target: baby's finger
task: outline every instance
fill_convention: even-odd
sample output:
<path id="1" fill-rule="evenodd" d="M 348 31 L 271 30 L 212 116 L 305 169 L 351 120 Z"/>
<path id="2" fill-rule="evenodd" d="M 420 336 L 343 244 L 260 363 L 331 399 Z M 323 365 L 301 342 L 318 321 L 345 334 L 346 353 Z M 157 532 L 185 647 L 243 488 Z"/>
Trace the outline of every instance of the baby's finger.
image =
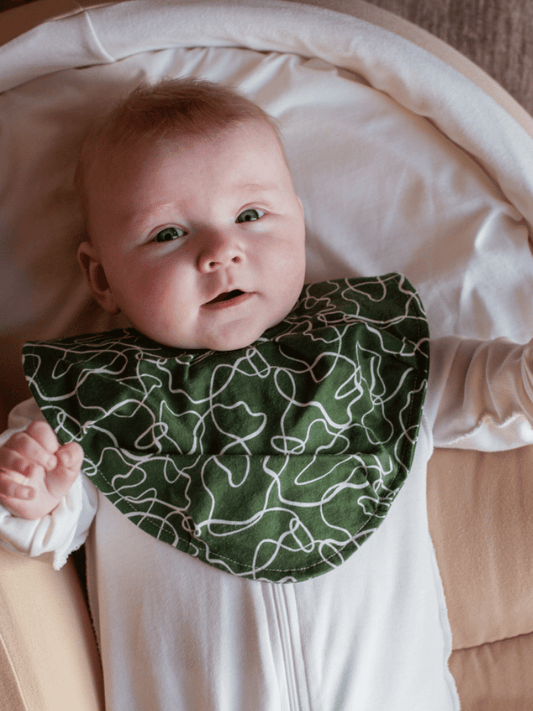
<path id="1" fill-rule="evenodd" d="M 51 495 L 60 498 L 66 494 L 78 476 L 83 460 L 83 450 L 81 446 L 74 441 L 60 448 L 57 455 L 58 465 L 54 471 L 47 474 L 46 481 L 47 489 Z"/>
<path id="2" fill-rule="evenodd" d="M 60 446 L 58 439 L 53 429 L 47 422 L 39 421 L 34 421 L 27 427 L 26 432 L 29 436 L 40 444 L 42 448 L 51 454 L 55 454 Z"/>
<path id="3" fill-rule="evenodd" d="M 29 476 L 33 472 L 33 468 L 37 466 L 33 461 L 15 451 L 5 447 L 0 448 L 0 468 L 8 472 L 17 472 Z"/>
<path id="4" fill-rule="evenodd" d="M 9 438 L 4 447 L 0 448 L 0 467 L 9 470 L 18 471 L 21 473 L 31 473 L 31 465 L 39 465 L 48 469 L 53 469 L 57 464 L 57 460 L 54 454 L 42 446 L 40 442 L 33 438 L 30 432 L 26 431 L 16 433 Z"/>
<path id="5" fill-rule="evenodd" d="M 17 472 L 6 472 L 0 469 L 0 499 L 16 499 L 29 500 L 34 498 L 35 492 L 33 488 L 26 485 L 27 479 L 24 475 Z"/>
<path id="6" fill-rule="evenodd" d="M 83 462 L 84 454 L 82 446 L 75 442 L 70 442 L 59 449 L 57 453 L 57 458 L 60 466 L 70 470 L 78 472 Z"/>

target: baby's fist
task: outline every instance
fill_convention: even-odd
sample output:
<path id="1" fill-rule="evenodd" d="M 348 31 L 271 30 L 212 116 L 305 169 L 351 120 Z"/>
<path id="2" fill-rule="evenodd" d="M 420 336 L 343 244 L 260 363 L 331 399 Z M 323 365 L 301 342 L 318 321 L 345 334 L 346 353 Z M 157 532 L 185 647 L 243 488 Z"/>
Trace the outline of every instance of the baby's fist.
<path id="1" fill-rule="evenodd" d="M 68 491 L 78 476 L 83 459 L 83 451 L 80 445 L 74 442 L 61 446 L 52 428 L 46 422 L 32 422 L 24 432 L 15 433 L 0 449 L 0 503 L 15 515 L 28 519 L 38 519 L 53 511 Z"/>

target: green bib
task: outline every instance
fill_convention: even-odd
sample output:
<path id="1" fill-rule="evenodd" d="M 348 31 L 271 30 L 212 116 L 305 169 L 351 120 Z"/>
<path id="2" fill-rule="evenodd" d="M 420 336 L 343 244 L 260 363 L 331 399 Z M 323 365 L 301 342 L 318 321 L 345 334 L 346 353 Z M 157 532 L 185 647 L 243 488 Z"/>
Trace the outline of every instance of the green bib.
<path id="1" fill-rule="evenodd" d="M 401 275 L 389 274 L 381 277 L 336 280 L 306 285 L 292 313 L 247 348 L 231 351 L 182 350 L 160 345 L 131 328 L 24 345 L 23 366 L 33 395 L 61 442 L 78 441 L 85 451 L 84 473 L 117 508 L 145 532 L 216 567 L 242 577 L 279 583 L 303 581 L 331 570 L 348 558 L 380 526 L 411 468 L 421 418 L 429 364 L 428 326 L 414 287 Z"/>

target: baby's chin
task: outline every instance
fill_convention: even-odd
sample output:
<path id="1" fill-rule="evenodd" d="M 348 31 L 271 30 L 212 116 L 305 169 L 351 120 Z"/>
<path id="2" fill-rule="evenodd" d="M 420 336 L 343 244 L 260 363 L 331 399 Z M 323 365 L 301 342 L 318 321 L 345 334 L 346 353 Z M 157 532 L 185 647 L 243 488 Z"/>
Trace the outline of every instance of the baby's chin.
<path id="1" fill-rule="evenodd" d="M 145 336 L 161 345 L 182 350 L 211 350 L 221 352 L 228 352 L 245 348 L 251 345 L 261 336 L 265 329 L 259 332 L 259 328 L 248 334 L 236 334 L 220 336 L 215 335 L 207 336 L 196 339 L 182 339 L 178 337 L 172 337 L 167 334 L 163 335 L 155 333 L 147 329 L 141 328 L 130 321 L 124 320 L 125 328 L 134 328 Z"/>
<path id="2" fill-rule="evenodd" d="M 220 321 L 210 324 L 208 320 L 201 324 L 196 324 L 191 330 L 183 329 L 183 324 L 179 323 L 174 324 L 167 322 L 163 328 L 157 326 L 163 325 L 155 320 L 151 323 L 136 323 L 134 319 L 129 319 L 129 325 L 150 339 L 162 345 L 182 350 L 208 350 L 226 352 L 247 348 L 257 341 L 266 331 L 284 320 L 294 306 L 292 301 L 275 310 L 261 313 L 261 309 L 257 309 L 240 317 Z"/>
<path id="3" fill-rule="evenodd" d="M 266 329 L 256 329 L 250 333 L 244 334 L 234 334 L 222 336 L 214 335 L 210 337 L 202 338 L 197 346 L 188 346 L 191 348 L 196 348 L 216 351 L 219 352 L 229 352 L 246 348 L 250 346 L 257 341 Z"/>

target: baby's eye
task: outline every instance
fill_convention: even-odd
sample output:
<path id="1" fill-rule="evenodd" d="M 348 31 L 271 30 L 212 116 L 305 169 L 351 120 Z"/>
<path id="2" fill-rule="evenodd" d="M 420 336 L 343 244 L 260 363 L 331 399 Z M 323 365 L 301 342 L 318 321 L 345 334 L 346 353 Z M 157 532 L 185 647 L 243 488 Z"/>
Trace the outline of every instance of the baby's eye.
<path id="1" fill-rule="evenodd" d="M 154 237 L 152 241 L 157 242 L 166 242 L 175 240 L 185 236 L 187 234 L 179 228 L 175 227 L 166 227 L 158 232 Z"/>
<path id="2" fill-rule="evenodd" d="M 243 211 L 237 218 L 236 221 L 238 223 L 253 221 L 257 220 L 264 216 L 265 213 L 263 211 L 251 208 Z"/>

